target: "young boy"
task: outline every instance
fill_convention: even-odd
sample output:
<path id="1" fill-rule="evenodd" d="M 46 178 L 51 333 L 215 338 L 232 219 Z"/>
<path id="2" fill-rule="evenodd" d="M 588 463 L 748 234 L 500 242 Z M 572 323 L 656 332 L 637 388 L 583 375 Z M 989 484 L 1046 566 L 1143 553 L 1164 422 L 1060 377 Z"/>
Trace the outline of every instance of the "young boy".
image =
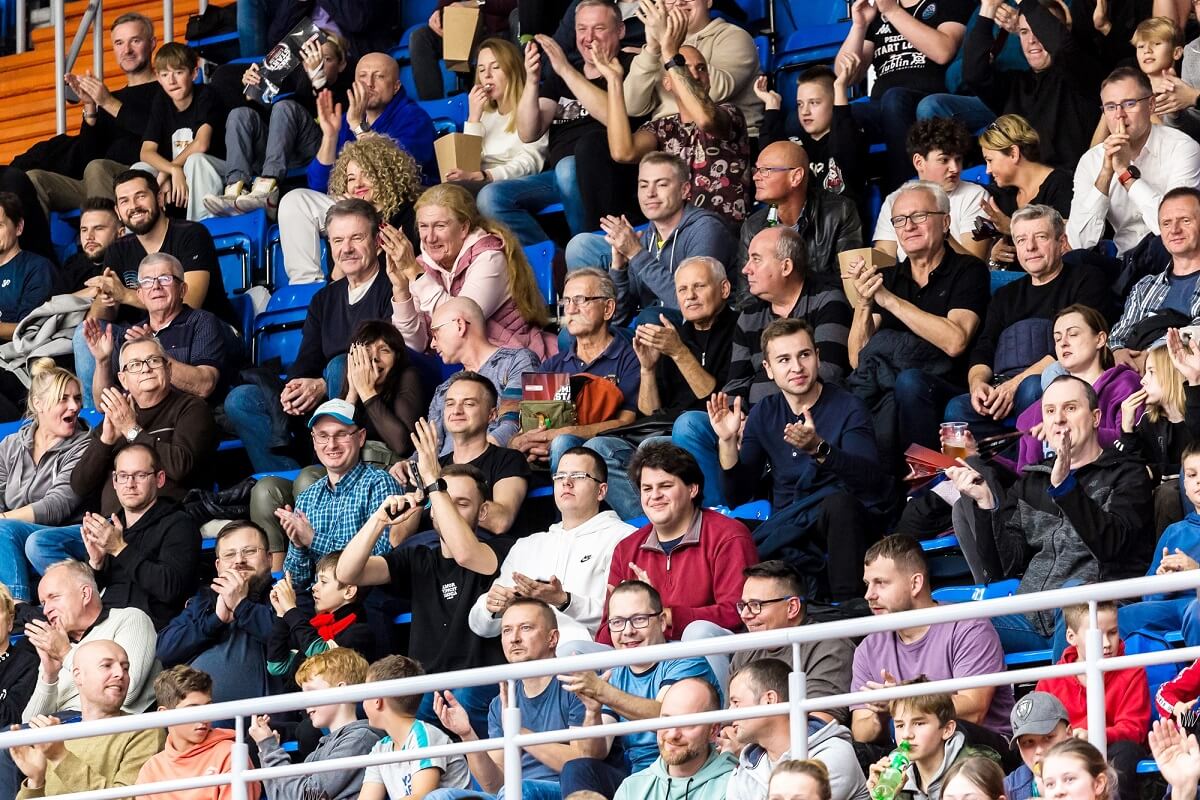
<path id="1" fill-rule="evenodd" d="M 858 66 L 858 57 L 849 54 L 838 62 L 836 71 L 824 65 L 811 67 L 800 74 L 797 86 L 797 113 L 801 129 L 798 141 L 809 155 L 811 172 L 818 185 L 827 191 L 851 197 L 861 208 L 865 200 L 867 180 L 867 148 L 865 139 L 850 110 L 847 89 Z M 767 76 L 760 76 L 755 84 L 755 92 L 765 105 L 759 140 L 760 149 L 774 142 L 787 138 L 785 117 L 782 111 L 782 96 L 777 92 L 767 90 Z"/>
<path id="2" fill-rule="evenodd" d="M 153 756 L 142 765 L 137 780 L 138 784 L 231 772 L 231 752 L 235 737 L 233 730 L 213 728 L 209 721 L 169 726 L 164 750 Z M 158 711 L 211 704 L 212 699 L 212 678 L 204 672 L 182 664 L 159 673 L 154 683 Z M 154 800 L 227 800 L 233 797 L 232 785 L 174 791 L 170 793 L 145 795 Z M 254 800 L 261 796 L 261 784 L 252 783 L 247 786 L 247 797 Z"/>
<path id="3" fill-rule="evenodd" d="M 1020 753 L 1023 764 L 1006 776 L 1004 782 L 1004 797 L 1008 800 L 1027 800 L 1034 795 L 1035 774 L 1040 774 L 1040 764 L 1043 756 L 1054 745 L 1071 737 L 1068 714 L 1060 701 L 1048 693 L 1035 691 L 1029 693 L 1014 705 L 1010 716 L 1013 743 Z"/>
<path id="4" fill-rule="evenodd" d="M 380 736 L 367 721 L 356 719 L 356 703 L 342 703 L 305 709 L 313 727 L 328 731 L 304 761 L 311 762 L 366 754 L 378 743 Z M 311 798 L 326 798 L 330 800 L 354 800 L 362 789 L 363 769 L 353 769 L 265 780 L 268 796 L 273 800 L 307 800 Z M 313 656 L 305 660 L 297 671 L 296 678 L 304 692 L 364 683 L 369 664 L 358 652 L 342 646 Z M 268 716 L 256 716 L 248 731 L 258 744 L 261 762 L 264 767 L 288 765 L 292 761 L 280 745 L 278 734 L 269 727 Z"/>
<path id="5" fill-rule="evenodd" d="M 140 153 L 143 167 L 148 165 L 155 172 L 169 204 L 186 209 L 188 220 L 196 221 L 210 216 L 201 201 L 206 194 L 223 190 L 224 122 L 226 114 L 209 85 L 195 85 L 199 57 L 189 46 L 173 42 L 162 45 L 155 55 L 153 64 L 157 79 L 164 93 L 154 100 Z"/>
<path id="6" fill-rule="evenodd" d="M 465 756 L 459 755 L 453 757 L 429 758 L 367 768 L 358 800 L 420 800 L 431 791 L 441 788 L 466 789 L 471 781 Z M 449 737 L 438 728 L 417 720 L 415 716 L 422 699 L 420 694 L 367 700 L 363 704 L 369 724 L 387 733 L 370 752 L 393 752 L 398 748 L 402 750 L 451 743 Z M 368 671 L 367 681 L 381 681 L 412 677 L 425 674 L 419 663 L 405 656 L 391 655 L 372 663 Z"/>
<path id="7" fill-rule="evenodd" d="M 1135 785 L 1137 761 L 1148 754 L 1145 747 L 1150 715 L 1150 697 L 1145 669 L 1139 667 L 1124 670 L 1106 671 L 1104 677 L 1108 758 L 1127 787 Z M 1087 738 L 1086 675 L 1080 675 L 1040 680 L 1035 690 L 1051 693 L 1059 699 L 1067 711 L 1073 735 L 1079 738 Z M 1089 608 L 1086 603 L 1063 608 L 1063 615 L 1068 645 L 1059 663 L 1070 663 L 1087 659 L 1087 634 L 1090 624 Z M 1101 633 L 1103 658 L 1124 655 L 1124 643 L 1118 633 L 1118 617 L 1115 602 L 1105 601 L 1097 604 L 1097 624 Z"/>
<path id="8" fill-rule="evenodd" d="M 949 694 L 931 694 L 891 701 L 888 707 L 893 720 L 896 744 L 907 742 L 912 766 L 907 772 L 906 781 L 897 795 L 898 800 L 940 800 L 944 776 L 954 762 L 961 758 L 983 756 L 999 761 L 999 756 L 989 748 L 966 746 L 964 733 L 957 730 L 953 700 Z M 890 763 L 890 754 L 871 766 L 867 789 L 872 791 L 881 773 Z"/>
<path id="9" fill-rule="evenodd" d="M 1137 27 L 1130 41 L 1136 50 L 1138 67 L 1150 80 L 1156 91 L 1169 71 L 1174 71 L 1184 52 L 1182 31 L 1170 17 L 1157 16 L 1143 20 Z M 1159 124 L 1168 121 L 1156 114 L 1151 118 L 1154 123 Z"/>
<path id="10" fill-rule="evenodd" d="M 267 648 L 268 671 L 271 675 L 290 676 L 300 661 L 334 647 L 347 647 L 369 655 L 375 652 L 374 641 L 362 606 L 358 601 L 358 586 L 338 582 L 334 575 L 341 551 L 335 551 L 324 556 L 317 562 L 315 578 L 311 588 L 315 615 L 311 617 L 297 607 L 296 595 L 288 573 L 275 584 L 270 594 L 270 601 L 276 614 Z"/>

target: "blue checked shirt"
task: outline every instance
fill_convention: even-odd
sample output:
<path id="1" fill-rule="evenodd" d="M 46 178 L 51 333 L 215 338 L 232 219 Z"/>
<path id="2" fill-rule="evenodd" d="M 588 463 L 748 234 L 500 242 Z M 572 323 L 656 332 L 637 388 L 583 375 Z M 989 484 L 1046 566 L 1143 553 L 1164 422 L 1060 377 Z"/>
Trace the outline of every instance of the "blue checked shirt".
<path id="1" fill-rule="evenodd" d="M 316 562 L 324 555 L 344 548 L 387 496 L 401 493 L 401 487 L 388 472 L 367 465 L 361 461 L 332 488 L 327 477 L 309 486 L 296 501 L 294 510 L 306 514 L 314 530 L 314 539 L 308 547 L 299 547 L 289 542 L 283 569 L 289 572 L 296 590 L 306 589 L 311 585 Z M 372 555 L 383 555 L 391 549 L 388 538 L 382 535 L 372 551 Z"/>

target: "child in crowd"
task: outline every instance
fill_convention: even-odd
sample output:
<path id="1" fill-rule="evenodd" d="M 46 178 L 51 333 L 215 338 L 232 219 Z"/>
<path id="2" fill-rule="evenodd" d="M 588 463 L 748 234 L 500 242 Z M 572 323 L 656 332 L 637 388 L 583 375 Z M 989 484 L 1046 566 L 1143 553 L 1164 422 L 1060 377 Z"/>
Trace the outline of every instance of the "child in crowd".
<path id="1" fill-rule="evenodd" d="M 1084 739 L 1070 738 L 1051 748 L 1044 757 L 1039 796 L 1050 798 L 1070 798 L 1074 800 L 1109 800 L 1116 796 L 1120 781 L 1101 753 L 1091 744 Z M 1131 788 L 1125 797 L 1137 796 L 1136 790 Z M 1136 787 L 1132 782 L 1124 786 Z"/>
<path id="2" fill-rule="evenodd" d="M 366 754 L 378 743 L 380 736 L 368 721 L 356 719 L 356 704 L 352 702 L 321 706 L 305 709 L 314 728 L 328 731 L 305 759 L 305 763 Z M 270 800 L 308 800 L 312 798 L 326 798 L 330 800 L 354 800 L 359 797 L 364 775 L 362 768 L 342 771 L 330 771 L 265 780 L 265 784 Z M 364 683 L 368 669 L 368 662 L 354 649 L 338 647 L 307 658 L 297 670 L 296 679 L 304 692 Z M 258 715 L 248 729 L 258 746 L 263 767 L 280 766 L 291 763 L 290 755 L 281 748 L 278 734 L 271 729 L 267 715 Z"/>
<path id="3" fill-rule="evenodd" d="M 832 792 L 828 769 L 820 760 L 785 760 L 778 764 L 772 772 L 768 784 L 768 800 L 831 800 Z"/>
<path id="4" fill-rule="evenodd" d="M 1131 44 L 1136 48 L 1138 68 L 1150 79 L 1152 86 L 1157 90 L 1159 85 L 1169 73 L 1173 75 L 1176 66 L 1183 56 L 1183 36 L 1181 30 L 1174 20 L 1165 16 L 1156 16 L 1144 20 L 1138 24 L 1131 39 Z M 1154 113 L 1152 117 L 1152 124 L 1172 124 L 1168 116 Z"/>
<path id="5" fill-rule="evenodd" d="M 1146 673 L 1142 667 L 1104 672 L 1106 731 L 1109 758 L 1125 785 L 1134 785 L 1137 761 L 1146 756 L 1145 745 L 1150 716 L 1150 699 Z M 1051 693 L 1059 699 L 1067 711 L 1074 736 L 1085 740 L 1087 736 L 1087 714 L 1086 675 L 1081 674 L 1059 678 L 1043 679 L 1037 683 L 1036 690 Z M 1063 608 L 1063 621 L 1066 627 L 1067 647 L 1058 663 L 1073 663 L 1087 658 L 1086 635 L 1091 621 L 1087 603 Z M 1097 624 L 1101 633 L 1104 658 L 1124 655 L 1124 643 L 1118 633 L 1118 616 L 1115 602 L 1105 601 L 1097 604 Z"/>
<path id="6" fill-rule="evenodd" d="M 232 766 L 232 749 L 236 737 L 233 730 L 212 727 L 209 721 L 169 726 L 163 751 L 153 756 L 142 765 L 137 784 L 229 773 Z M 185 665 L 178 665 L 160 673 L 155 680 L 154 688 L 159 711 L 207 705 L 212 702 L 212 679 L 207 673 Z M 232 785 L 216 786 L 145 795 L 154 800 L 228 800 L 233 797 Z M 261 785 L 255 782 L 247 785 L 247 799 L 256 800 L 261 796 Z"/>
<path id="7" fill-rule="evenodd" d="M 1057 743 L 1071 737 L 1071 731 L 1068 714 L 1062 703 L 1054 696 L 1045 692 L 1034 691 L 1029 693 L 1014 705 L 1011 715 L 1012 740 L 1022 759 L 1023 764 L 1003 779 L 1003 793 L 1007 800 L 1027 800 L 1034 795 L 1036 776 L 1040 774 L 1042 760 L 1046 752 Z"/>
<path id="8" fill-rule="evenodd" d="M 816 185 L 835 194 L 845 194 L 861 206 L 866 194 L 867 174 L 867 149 L 864 136 L 850 111 L 848 91 L 859 64 L 858 56 L 844 54 L 833 70 L 826 66 L 814 66 L 800 73 L 797 86 L 797 113 L 801 129 L 798 141 L 809 155 L 811 172 Z M 777 92 L 768 90 L 767 75 L 762 75 L 755 81 L 754 90 L 765 106 L 759 137 L 760 149 L 776 141 L 788 138 L 786 118 L 782 110 L 782 96 Z"/>
<path id="9" fill-rule="evenodd" d="M 962 758 L 976 755 L 990 757 L 998 761 L 999 757 L 991 748 L 966 746 L 964 733 L 957 730 L 953 700 L 950 694 L 932 694 L 892 700 L 888 707 L 894 723 L 896 743 L 908 742 L 909 756 L 913 766 L 907 773 L 905 783 L 897 794 L 898 800 L 940 800 L 945 775 L 953 763 Z M 890 755 L 871 765 L 867 788 L 872 791 L 883 770 L 890 765 Z"/>
<path id="10" fill-rule="evenodd" d="M 359 800 L 418 800 L 437 788 L 466 789 L 471 781 L 465 757 L 458 755 L 450 757 L 426 758 L 367 768 Z M 449 737 L 438 728 L 415 719 L 422 698 L 419 694 L 395 697 L 383 697 L 365 701 L 363 705 L 370 725 L 387 733 L 372 749 L 371 753 L 390 752 L 452 743 Z M 412 677 L 424 674 L 421 664 L 405 656 L 391 655 L 372 663 L 367 674 L 367 681 L 381 681 Z"/>
<path id="11" fill-rule="evenodd" d="M 334 575 L 341 551 L 336 551 L 319 558 L 316 567 L 316 574 L 311 590 L 315 615 L 311 617 L 297 607 L 297 599 L 289 574 L 275 584 L 270 594 L 270 601 L 276 614 L 267 648 L 268 673 L 278 676 L 289 676 L 301 660 L 335 647 L 348 647 L 367 654 L 375 654 L 374 641 L 362 606 L 358 601 L 358 586 L 340 583 Z"/>
<path id="12" fill-rule="evenodd" d="M 135 165 L 156 174 L 167 204 L 186 209 L 188 220 L 199 220 L 209 215 L 203 204 L 204 195 L 222 191 L 224 168 L 224 122 L 226 114 L 211 86 L 195 83 L 198 67 L 198 54 L 186 45 L 172 42 L 163 45 L 155 54 L 153 67 L 164 93 L 154 100 L 140 152 L 141 163 Z"/>

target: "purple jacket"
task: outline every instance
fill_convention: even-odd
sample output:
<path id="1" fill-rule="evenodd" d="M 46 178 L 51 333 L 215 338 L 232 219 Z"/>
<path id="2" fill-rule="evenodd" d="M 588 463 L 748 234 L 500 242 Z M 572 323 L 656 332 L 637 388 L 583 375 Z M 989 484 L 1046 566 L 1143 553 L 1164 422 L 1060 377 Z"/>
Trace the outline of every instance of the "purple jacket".
<path id="1" fill-rule="evenodd" d="M 1103 372 L 1092 386 L 1098 395 L 1101 417 L 1098 434 L 1100 445 L 1106 448 L 1112 446 L 1121 435 L 1121 403 L 1141 386 L 1140 374 L 1126 365 L 1117 365 Z M 1029 434 L 1030 430 L 1042 421 L 1041 406 L 1040 402 L 1030 406 L 1018 416 L 1017 429 L 1026 434 L 1021 437 L 1017 466 L 1018 470 L 1043 460 L 1043 446 L 1040 440 Z"/>

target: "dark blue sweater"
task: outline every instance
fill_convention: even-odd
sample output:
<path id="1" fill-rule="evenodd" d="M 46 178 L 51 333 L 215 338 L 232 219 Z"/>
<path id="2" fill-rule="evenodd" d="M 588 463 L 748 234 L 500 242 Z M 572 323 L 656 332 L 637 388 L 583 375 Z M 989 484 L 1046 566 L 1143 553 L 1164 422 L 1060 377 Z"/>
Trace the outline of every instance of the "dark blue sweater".
<path id="1" fill-rule="evenodd" d="M 1171 555 L 1178 549 L 1195 560 L 1200 561 L 1200 515 L 1193 509 L 1184 519 L 1167 527 L 1156 544 L 1152 561 L 1145 575 L 1150 576 L 1155 575 L 1162 559 L 1162 552 L 1165 547 Z M 1145 601 L 1154 601 L 1170 599 L 1172 597 L 1183 597 L 1183 592 L 1176 595 L 1156 594 L 1143 596 Z"/>
<path id="2" fill-rule="evenodd" d="M 823 382 L 821 395 L 811 409 L 814 425 L 819 436 L 831 445 L 832 451 L 822 465 L 805 452 L 788 444 L 782 436 L 785 426 L 799 421 L 782 393 L 767 396 L 754 405 L 747 418 L 738 464 L 724 472 L 724 487 L 729 505 L 735 505 L 762 494 L 760 488 L 764 467 L 770 463 L 774 494 L 772 504 L 774 510 L 788 506 L 801 495 L 830 484 L 840 484 L 870 509 L 884 504 L 890 496 L 891 480 L 879 457 L 870 412 L 862 400 L 835 385 Z"/>
<path id="3" fill-rule="evenodd" d="M 406 95 L 404 88 L 398 88 L 397 93 L 370 127 L 372 132 L 390 137 L 394 140 L 415 159 L 422 169 L 424 179 L 426 183 L 436 182 L 436 165 L 433 147 L 435 133 L 432 120 L 422 107 Z M 308 166 L 307 177 L 309 188 L 327 193 L 332 165 L 322 164 L 315 156 Z M 356 139 L 343 116 L 337 144 L 338 154 L 348 142 Z"/>

